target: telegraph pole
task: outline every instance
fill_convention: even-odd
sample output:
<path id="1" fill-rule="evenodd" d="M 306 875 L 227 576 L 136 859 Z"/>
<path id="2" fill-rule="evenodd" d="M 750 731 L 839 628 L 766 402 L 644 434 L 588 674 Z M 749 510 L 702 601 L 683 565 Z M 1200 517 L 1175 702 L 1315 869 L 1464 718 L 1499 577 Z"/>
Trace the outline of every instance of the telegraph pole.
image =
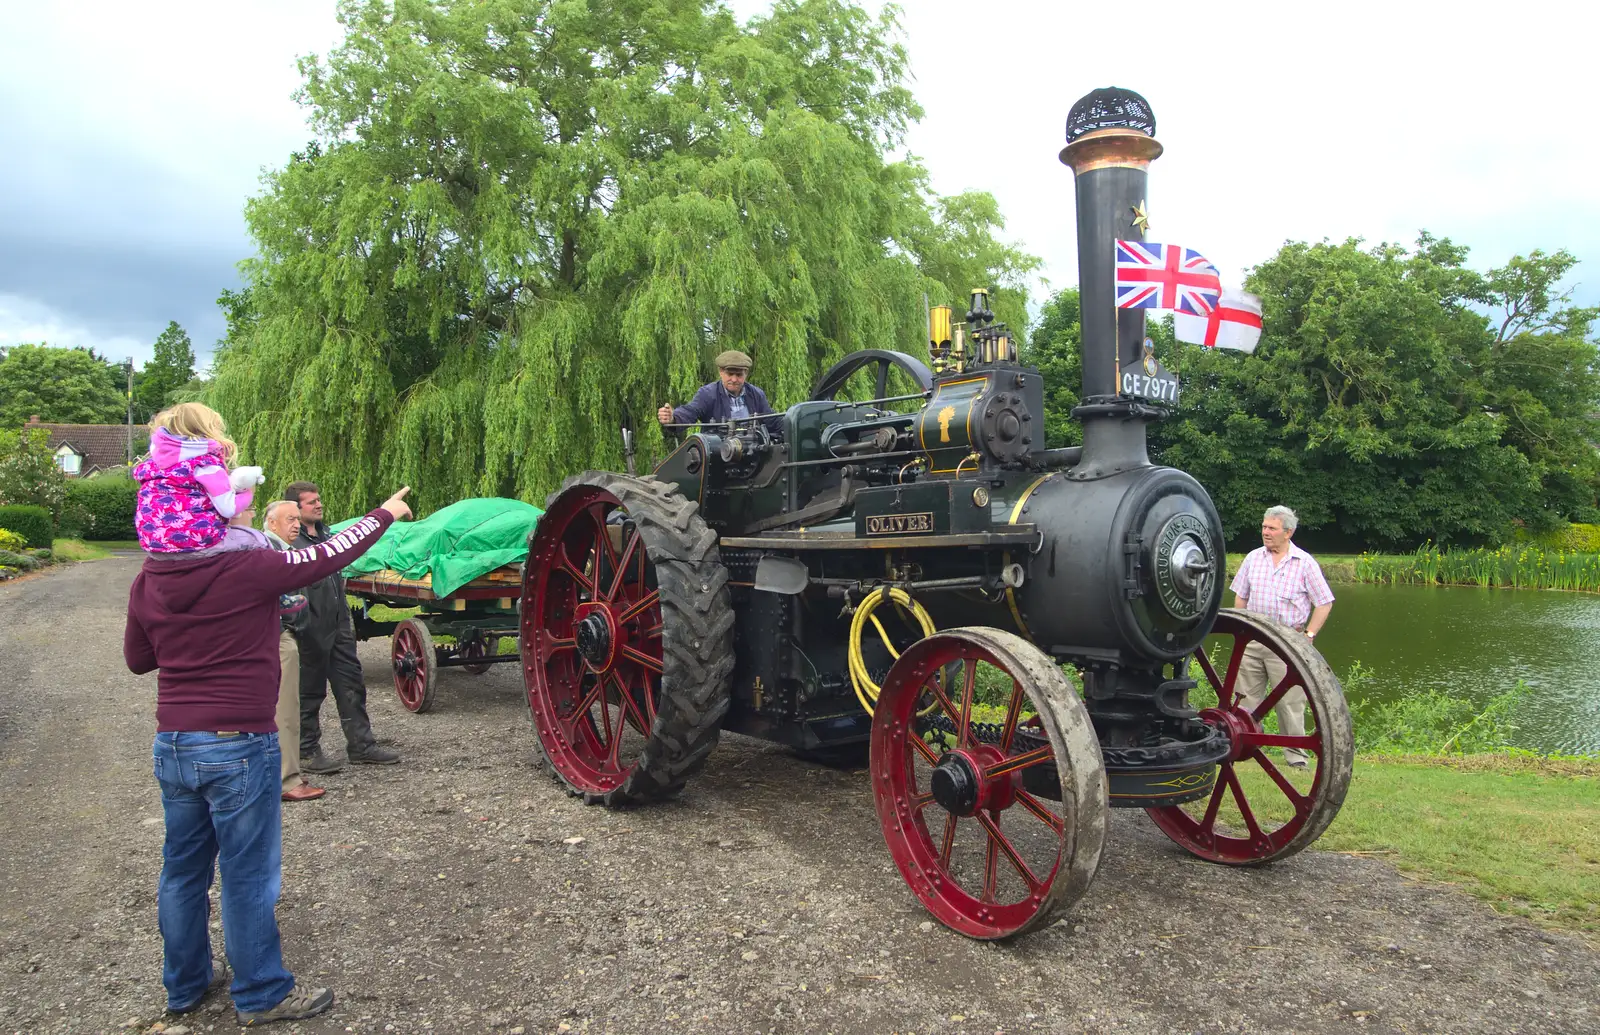
<path id="1" fill-rule="evenodd" d="M 126 462 L 131 471 L 133 463 L 132 442 L 132 399 L 133 359 L 130 355 L 126 360 L 127 372 L 127 381 L 126 418 L 127 422 Z"/>

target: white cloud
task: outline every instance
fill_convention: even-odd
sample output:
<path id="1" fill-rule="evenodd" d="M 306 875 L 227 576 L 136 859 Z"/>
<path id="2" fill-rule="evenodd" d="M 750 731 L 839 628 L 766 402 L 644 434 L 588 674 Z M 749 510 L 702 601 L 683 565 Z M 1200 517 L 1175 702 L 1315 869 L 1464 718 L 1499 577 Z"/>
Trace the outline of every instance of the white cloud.
<path id="1" fill-rule="evenodd" d="M 119 362 L 131 357 L 139 368 L 152 357 L 154 345 L 126 335 L 105 335 L 96 333 L 82 323 L 29 299 L 0 293 L 0 349 L 21 344 L 49 344 L 59 346 L 79 346 L 91 348 L 100 356 Z"/>

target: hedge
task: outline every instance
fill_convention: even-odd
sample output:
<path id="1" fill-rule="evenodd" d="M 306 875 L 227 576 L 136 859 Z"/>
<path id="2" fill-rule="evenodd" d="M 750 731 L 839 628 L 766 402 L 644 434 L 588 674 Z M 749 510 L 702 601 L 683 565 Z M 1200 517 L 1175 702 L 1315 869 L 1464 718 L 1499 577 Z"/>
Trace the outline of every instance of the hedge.
<path id="1" fill-rule="evenodd" d="M 107 475 L 71 481 L 68 486 L 62 521 L 63 528 L 86 540 L 131 540 L 136 538 L 134 524 L 137 483 L 130 478 Z"/>
<path id="2" fill-rule="evenodd" d="M 1522 540 L 1530 539 L 1538 545 L 1560 551 L 1582 553 L 1600 553 L 1600 524 L 1571 523 L 1553 531 L 1530 537 L 1518 536 Z"/>
<path id="3" fill-rule="evenodd" d="M 0 506 L 0 527 L 17 533 L 25 538 L 29 547 L 50 548 L 53 542 L 54 530 L 50 512 L 43 507 L 28 505 Z"/>

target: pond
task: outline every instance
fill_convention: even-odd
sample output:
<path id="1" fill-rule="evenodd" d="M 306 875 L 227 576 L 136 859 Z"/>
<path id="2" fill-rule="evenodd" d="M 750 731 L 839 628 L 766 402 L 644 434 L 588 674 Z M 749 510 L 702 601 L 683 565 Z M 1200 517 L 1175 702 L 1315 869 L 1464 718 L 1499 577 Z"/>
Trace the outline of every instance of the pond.
<path id="1" fill-rule="evenodd" d="M 1534 690 L 1516 715 L 1518 746 L 1545 752 L 1600 753 L 1600 595 L 1551 591 L 1340 584 L 1333 586 L 1337 599 L 1326 628 L 1316 644 L 1342 679 L 1355 659 L 1374 675 L 1367 692 L 1388 699 L 1434 690 L 1481 705 L 1523 680 Z"/>

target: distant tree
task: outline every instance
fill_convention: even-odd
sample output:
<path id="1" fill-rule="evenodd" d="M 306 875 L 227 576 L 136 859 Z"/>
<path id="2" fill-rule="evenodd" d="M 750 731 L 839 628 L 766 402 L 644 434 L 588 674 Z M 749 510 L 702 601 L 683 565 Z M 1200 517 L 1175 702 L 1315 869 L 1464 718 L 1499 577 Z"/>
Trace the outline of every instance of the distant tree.
<path id="1" fill-rule="evenodd" d="M 0 428 L 14 428 L 27 422 L 35 413 L 46 423 L 121 423 L 126 419 L 124 393 L 109 366 L 89 349 L 54 347 L 43 344 L 21 344 L 0 350 Z"/>
<path id="2" fill-rule="evenodd" d="M 158 412 L 175 401 L 174 395 L 193 380 L 195 357 L 189 336 L 177 322 L 171 321 L 154 344 L 153 360 L 145 364 L 136 381 L 133 394 L 133 420 L 145 424 Z"/>
<path id="3" fill-rule="evenodd" d="M 994 310 L 1021 332 L 1026 324 L 1026 277 L 1038 261 L 996 240 L 1000 212 L 987 195 L 936 198 L 920 165 L 898 156 L 908 123 L 918 117 L 892 7 L 881 19 L 844 0 L 777 0 L 769 14 L 742 25 L 716 0 L 613 0 L 607 3 L 347 0 L 338 6 L 346 38 L 327 58 L 303 60 L 304 99 L 319 138 L 275 172 L 245 214 L 260 255 L 246 266 L 247 291 L 223 295 L 230 326 L 206 394 L 253 460 L 317 479 L 335 511 L 382 497 L 389 482 L 405 481 L 424 510 L 469 495 L 509 494 L 539 500 L 568 473 L 622 464 L 618 424 L 630 413 L 646 452 L 662 448 L 659 427 L 647 417 L 664 401 L 682 402 L 713 375 L 712 357 L 731 346 L 753 354 L 755 380 L 780 407 L 803 399 L 819 372 L 849 351 L 876 346 L 926 353 L 923 301 L 962 303 L 974 285 L 994 288 Z"/>
<path id="4" fill-rule="evenodd" d="M 1249 541 L 1263 508 L 1280 502 L 1295 507 L 1307 529 L 1374 546 L 1501 539 L 1517 524 L 1537 529 L 1567 520 L 1594 520 L 1599 477 L 1600 350 L 1588 332 L 1600 311 L 1576 307 L 1555 289 L 1576 262 L 1568 252 L 1532 252 L 1484 275 L 1465 267 L 1466 249 L 1424 233 L 1413 250 L 1384 245 L 1292 243 L 1253 271 L 1246 285 L 1264 298 L 1265 324 L 1261 345 L 1250 355 L 1175 343 L 1166 319 L 1149 323 L 1159 357 L 1182 378 L 1182 403 L 1170 419 L 1150 426 L 1152 457 L 1192 473 L 1211 491 L 1232 541 Z M 1046 374 L 1046 429 L 1052 446 L 1077 442 L 1082 435 L 1069 415 L 1080 393 L 1078 294 L 1069 288 L 1047 302 L 1024 355 Z"/>

